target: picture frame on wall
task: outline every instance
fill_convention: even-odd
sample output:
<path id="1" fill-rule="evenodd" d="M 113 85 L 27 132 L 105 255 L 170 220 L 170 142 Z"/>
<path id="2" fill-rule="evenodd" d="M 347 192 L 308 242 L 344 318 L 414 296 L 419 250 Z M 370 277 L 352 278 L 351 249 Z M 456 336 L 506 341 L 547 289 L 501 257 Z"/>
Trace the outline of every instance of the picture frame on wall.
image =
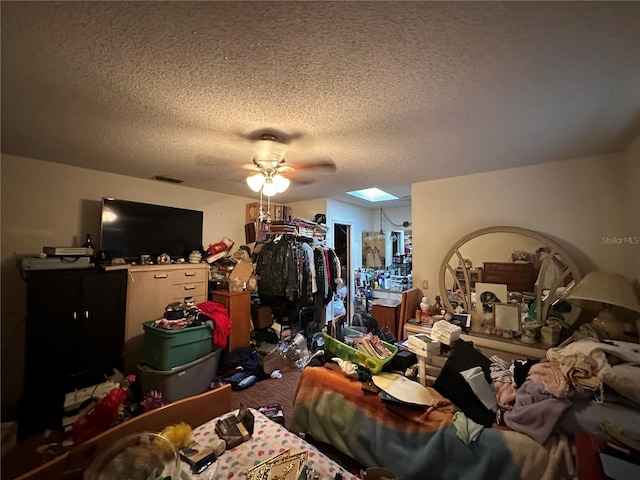
<path id="1" fill-rule="evenodd" d="M 384 235 L 377 232 L 362 232 L 362 263 L 363 267 L 378 268 L 384 268 L 385 264 L 385 254 L 386 250 L 385 239 Z"/>
<path id="2" fill-rule="evenodd" d="M 521 328 L 521 316 L 520 307 L 518 304 L 508 303 L 493 303 L 493 310 L 495 328 L 505 331 L 518 332 Z"/>

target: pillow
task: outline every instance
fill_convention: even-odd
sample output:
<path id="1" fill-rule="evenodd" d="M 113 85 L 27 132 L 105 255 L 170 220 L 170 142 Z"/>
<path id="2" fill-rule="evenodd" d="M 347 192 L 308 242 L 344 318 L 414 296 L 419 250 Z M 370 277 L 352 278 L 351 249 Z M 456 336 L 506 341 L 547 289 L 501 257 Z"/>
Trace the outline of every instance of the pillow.
<path id="1" fill-rule="evenodd" d="M 618 393 L 636 404 L 640 406 L 640 367 L 629 364 L 619 364 L 607 369 L 603 373 L 603 383 L 610 387 Z"/>

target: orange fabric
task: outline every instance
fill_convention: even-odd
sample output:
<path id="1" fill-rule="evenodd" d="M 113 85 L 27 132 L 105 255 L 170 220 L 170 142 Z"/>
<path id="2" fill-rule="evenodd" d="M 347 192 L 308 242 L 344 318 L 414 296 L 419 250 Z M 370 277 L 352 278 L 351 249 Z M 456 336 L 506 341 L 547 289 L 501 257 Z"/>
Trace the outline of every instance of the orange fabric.
<path id="1" fill-rule="evenodd" d="M 355 405 L 378 423 L 406 431 L 435 431 L 453 423 L 453 406 L 436 391 L 428 387 L 431 394 L 437 402 L 434 406 L 424 410 L 399 405 L 383 404 L 379 395 L 363 391 L 361 381 L 349 379 L 342 374 L 323 367 L 306 367 L 302 373 L 297 388 L 294 404 L 308 402 L 313 398 L 332 391 L 341 394 L 345 401 Z"/>

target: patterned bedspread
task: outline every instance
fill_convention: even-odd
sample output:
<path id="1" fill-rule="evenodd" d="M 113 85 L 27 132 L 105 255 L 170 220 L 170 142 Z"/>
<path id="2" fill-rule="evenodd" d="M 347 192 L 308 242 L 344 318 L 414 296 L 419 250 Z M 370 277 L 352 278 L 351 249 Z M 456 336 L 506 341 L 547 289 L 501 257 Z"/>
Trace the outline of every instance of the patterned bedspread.
<path id="1" fill-rule="evenodd" d="M 500 428 L 485 428 L 475 440 L 467 445 L 457 436 L 453 421 L 454 406 L 449 405 L 424 411 L 408 407 L 382 403 L 379 395 L 363 392 L 362 384 L 324 367 L 307 367 L 302 373 L 296 394 L 290 431 L 309 433 L 316 440 L 331 444 L 366 467 L 378 466 L 389 468 L 402 480 L 431 478 L 498 479 L 557 479 L 566 465 L 568 450 L 566 441 L 553 437 L 545 447 L 524 434 Z M 435 390 L 429 389 L 434 398 L 443 399 Z"/>
<path id="2" fill-rule="evenodd" d="M 253 435 L 249 440 L 230 450 L 221 455 L 213 465 L 200 475 L 191 475 L 196 480 L 211 480 L 246 479 L 246 473 L 248 469 L 288 449 L 292 455 L 304 451 L 308 451 L 308 458 L 307 465 L 317 473 L 321 479 L 333 479 L 336 473 L 340 472 L 345 480 L 357 480 L 357 478 L 345 471 L 341 467 L 303 439 L 291 433 L 282 426 L 271 420 L 256 410 L 251 409 L 255 419 Z M 194 429 L 193 434 L 194 441 L 206 446 L 214 437 L 216 418 Z"/>

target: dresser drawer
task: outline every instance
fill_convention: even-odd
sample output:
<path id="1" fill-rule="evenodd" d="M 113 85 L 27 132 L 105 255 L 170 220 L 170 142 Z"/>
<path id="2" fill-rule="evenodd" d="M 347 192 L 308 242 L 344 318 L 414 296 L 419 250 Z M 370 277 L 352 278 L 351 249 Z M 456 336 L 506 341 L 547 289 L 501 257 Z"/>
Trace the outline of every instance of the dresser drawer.
<path id="1" fill-rule="evenodd" d="M 206 285 L 202 283 L 182 283 L 184 284 L 172 285 L 172 298 L 178 300 L 183 300 L 184 297 L 197 296 L 206 299 Z"/>
<path id="2" fill-rule="evenodd" d="M 516 291 L 520 292 L 527 291 L 533 291 L 537 274 L 532 263 L 487 262 L 484 262 L 483 275 L 483 282 L 487 283 L 506 284 L 508 291 Z"/>
<path id="3" fill-rule="evenodd" d="M 175 271 L 170 272 L 171 279 L 172 283 L 176 284 L 181 283 L 208 283 L 208 271 L 201 268 L 197 269 L 183 269 Z"/>
<path id="4" fill-rule="evenodd" d="M 156 281 L 160 284 L 171 284 L 173 285 L 185 283 L 208 283 L 207 271 L 203 269 L 165 269 L 163 270 L 135 271 L 132 274 L 134 278 L 134 282 L 140 280 L 145 282 L 148 281 Z"/>
<path id="5" fill-rule="evenodd" d="M 170 265 L 138 265 L 129 267 L 129 280 L 127 290 L 127 314 L 125 330 L 124 362 L 126 371 L 136 371 L 138 363 L 142 362 L 142 354 L 144 333 L 143 322 L 161 317 L 167 305 L 173 302 L 183 302 L 186 297 L 193 297 L 196 304 L 207 300 L 207 295 L 209 272 L 209 264 L 172 264 Z"/>
<path id="6" fill-rule="evenodd" d="M 217 291 L 212 291 L 210 295 L 210 300 L 214 302 L 219 303 L 223 305 L 229 310 L 230 302 L 230 298 L 228 294 L 224 294 L 216 292 Z"/>

